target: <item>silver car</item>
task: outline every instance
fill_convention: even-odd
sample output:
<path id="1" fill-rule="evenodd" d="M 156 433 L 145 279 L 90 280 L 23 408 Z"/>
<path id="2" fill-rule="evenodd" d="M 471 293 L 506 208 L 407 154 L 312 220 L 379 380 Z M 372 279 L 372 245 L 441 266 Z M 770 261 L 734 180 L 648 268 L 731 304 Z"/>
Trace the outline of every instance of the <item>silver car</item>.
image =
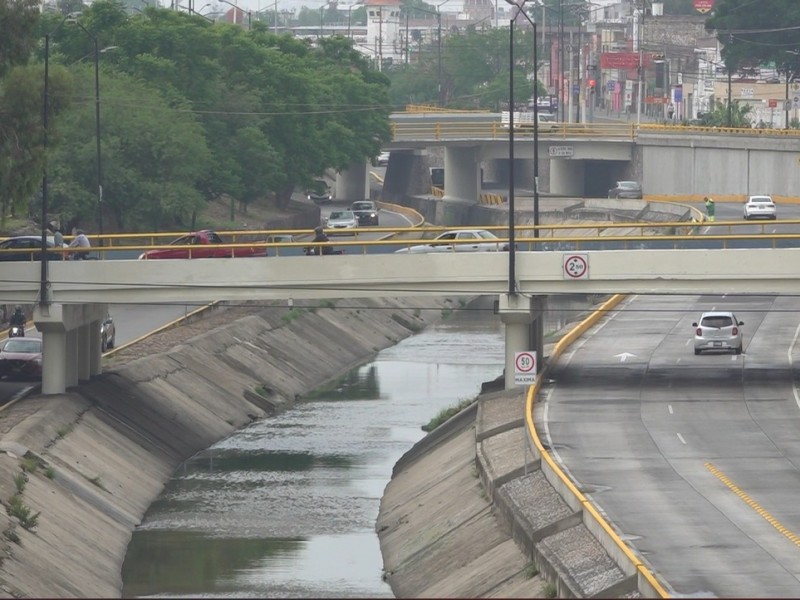
<path id="1" fill-rule="evenodd" d="M 743 343 L 742 327 L 744 323 L 738 319 L 733 312 L 727 311 L 715 311 L 702 313 L 700 321 L 692 324 L 695 329 L 694 348 L 695 355 L 699 355 L 703 351 L 707 350 L 726 351 L 732 351 L 738 355 L 742 353 Z"/>
<path id="2" fill-rule="evenodd" d="M 342 211 L 332 211 L 329 216 L 326 223 L 326 227 L 332 230 L 349 230 L 358 228 L 358 218 L 352 210 L 346 210 Z"/>

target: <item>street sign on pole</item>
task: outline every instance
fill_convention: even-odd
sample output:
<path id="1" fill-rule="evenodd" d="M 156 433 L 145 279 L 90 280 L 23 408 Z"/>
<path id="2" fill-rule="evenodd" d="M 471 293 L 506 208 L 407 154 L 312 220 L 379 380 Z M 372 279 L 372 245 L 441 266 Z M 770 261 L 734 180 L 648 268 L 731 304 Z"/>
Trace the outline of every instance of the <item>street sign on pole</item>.
<path id="1" fill-rule="evenodd" d="M 524 351 L 515 353 L 515 368 L 514 381 L 515 385 L 531 385 L 535 383 L 537 372 L 537 351 Z"/>

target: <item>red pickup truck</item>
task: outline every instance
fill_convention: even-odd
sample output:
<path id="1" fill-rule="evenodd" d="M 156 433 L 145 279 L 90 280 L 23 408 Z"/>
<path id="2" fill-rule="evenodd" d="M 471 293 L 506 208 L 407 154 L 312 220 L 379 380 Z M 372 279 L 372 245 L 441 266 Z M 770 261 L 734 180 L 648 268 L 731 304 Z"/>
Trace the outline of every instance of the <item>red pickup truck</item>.
<path id="1" fill-rule="evenodd" d="M 266 248 L 246 246 L 232 248 L 221 247 L 226 243 L 216 232 L 209 230 L 196 231 L 173 240 L 168 247 L 148 250 L 139 256 L 139 260 L 166 259 L 207 258 L 219 258 L 267 256 Z"/>

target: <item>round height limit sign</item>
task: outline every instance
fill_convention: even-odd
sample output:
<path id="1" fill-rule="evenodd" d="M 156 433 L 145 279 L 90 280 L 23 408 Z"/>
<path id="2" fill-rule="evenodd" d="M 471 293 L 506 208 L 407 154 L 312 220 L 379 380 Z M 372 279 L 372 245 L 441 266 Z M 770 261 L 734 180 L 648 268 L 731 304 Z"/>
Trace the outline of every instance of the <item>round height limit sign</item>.
<path id="1" fill-rule="evenodd" d="M 515 375 L 514 379 L 515 385 L 527 385 L 534 384 L 537 376 L 537 353 L 534 351 L 515 352 Z"/>

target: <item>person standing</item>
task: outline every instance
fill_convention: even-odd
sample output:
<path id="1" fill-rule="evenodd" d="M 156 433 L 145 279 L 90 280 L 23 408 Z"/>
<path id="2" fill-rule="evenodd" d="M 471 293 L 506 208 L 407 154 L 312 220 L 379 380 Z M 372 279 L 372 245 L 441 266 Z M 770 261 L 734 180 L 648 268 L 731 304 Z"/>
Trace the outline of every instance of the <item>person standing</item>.
<path id="1" fill-rule="evenodd" d="M 706 213 L 709 221 L 714 222 L 715 220 L 715 204 L 713 199 L 706 196 L 704 199 L 706 209 Z"/>

